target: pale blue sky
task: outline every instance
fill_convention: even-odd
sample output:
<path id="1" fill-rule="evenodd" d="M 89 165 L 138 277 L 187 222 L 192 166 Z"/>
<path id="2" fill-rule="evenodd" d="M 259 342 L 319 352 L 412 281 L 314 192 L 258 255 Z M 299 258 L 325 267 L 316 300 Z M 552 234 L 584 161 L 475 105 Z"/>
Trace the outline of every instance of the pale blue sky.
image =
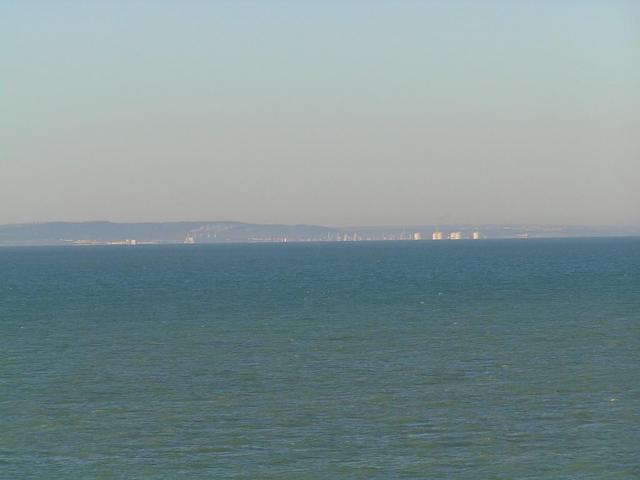
<path id="1" fill-rule="evenodd" d="M 236 220 L 265 223 L 369 224 L 492 223 L 640 223 L 640 2 L 634 1 L 209 1 L 5 1 L 0 4 L 0 223 L 55 220 Z"/>

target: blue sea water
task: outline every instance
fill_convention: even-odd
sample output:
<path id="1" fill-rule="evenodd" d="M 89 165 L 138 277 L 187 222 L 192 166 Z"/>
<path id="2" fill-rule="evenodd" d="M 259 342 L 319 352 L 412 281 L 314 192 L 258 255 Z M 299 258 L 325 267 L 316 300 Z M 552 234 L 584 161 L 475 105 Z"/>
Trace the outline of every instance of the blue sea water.
<path id="1" fill-rule="evenodd" d="M 394 479 L 640 479 L 640 239 L 535 240 L 109 247 L 0 248 L 0 479 Z"/>

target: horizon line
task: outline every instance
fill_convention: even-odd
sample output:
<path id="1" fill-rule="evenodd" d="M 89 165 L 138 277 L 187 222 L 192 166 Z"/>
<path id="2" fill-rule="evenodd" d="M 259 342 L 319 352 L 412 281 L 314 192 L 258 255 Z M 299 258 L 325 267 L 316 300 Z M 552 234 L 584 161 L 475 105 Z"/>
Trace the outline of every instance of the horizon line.
<path id="1" fill-rule="evenodd" d="M 459 222 L 407 223 L 353 224 L 340 226 L 315 223 L 303 223 L 297 222 L 289 223 L 279 222 L 267 223 L 238 220 L 153 220 L 131 221 L 118 221 L 103 219 L 99 220 L 50 220 L 0 223 L 0 227 L 57 224 L 118 224 L 122 225 L 141 224 L 175 224 L 198 223 L 206 224 L 221 223 L 268 226 L 303 226 L 333 228 L 382 228 L 430 227 L 461 226 L 467 226 L 476 228 L 502 226 L 534 226 L 557 227 L 631 227 L 640 228 L 640 223 L 554 223 L 532 222 L 502 222 L 484 223 Z"/>

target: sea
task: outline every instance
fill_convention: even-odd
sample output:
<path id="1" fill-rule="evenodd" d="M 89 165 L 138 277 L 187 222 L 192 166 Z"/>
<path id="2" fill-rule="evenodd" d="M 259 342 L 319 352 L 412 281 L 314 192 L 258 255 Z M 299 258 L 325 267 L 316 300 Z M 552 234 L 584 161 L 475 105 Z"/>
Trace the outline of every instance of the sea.
<path id="1" fill-rule="evenodd" d="M 0 479 L 503 479 L 640 479 L 640 238 L 596 239 L 550 239 L 139 246 L 0 248 Z"/>

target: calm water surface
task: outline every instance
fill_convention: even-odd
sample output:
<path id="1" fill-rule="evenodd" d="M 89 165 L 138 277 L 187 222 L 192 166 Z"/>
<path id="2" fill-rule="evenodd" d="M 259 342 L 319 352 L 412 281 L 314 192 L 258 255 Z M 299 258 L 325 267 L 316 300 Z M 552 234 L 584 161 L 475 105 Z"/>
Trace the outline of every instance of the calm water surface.
<path id="1" fill-rule="evenodd" d="M 0 248 L 0 479 L 181 479 L 200 478 L 287 479 L 343 478 L 514 479 L 640 479 L 640 239 L 489 241 L 140 247 Z"/>

